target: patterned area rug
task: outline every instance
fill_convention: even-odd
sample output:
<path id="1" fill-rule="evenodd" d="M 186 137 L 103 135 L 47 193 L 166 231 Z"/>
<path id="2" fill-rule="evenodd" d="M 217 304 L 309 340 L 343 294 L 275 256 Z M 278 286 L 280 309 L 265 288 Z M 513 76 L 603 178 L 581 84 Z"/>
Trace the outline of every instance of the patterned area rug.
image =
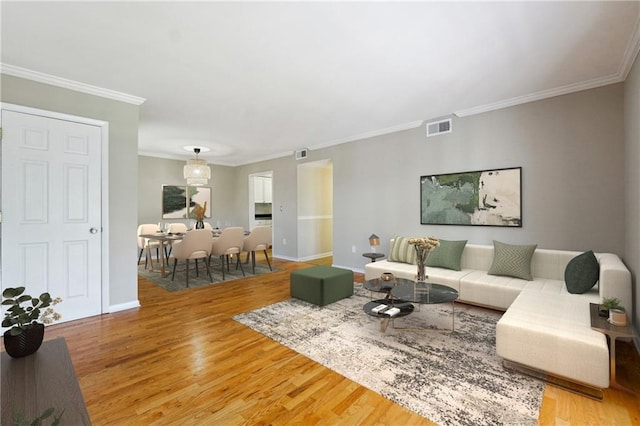
<path id="1" fill-rule="evenodd" d="M 185 265 L 185 261 L 179 261 L 176 270 L 175 278 L 173 281 L 171 275 L 173 264 L 173 260 L 171 260 L 169 265 L 166 266 L 167 276 L 163 278 L 160 273 L 160 267 L 157 262 L 154 262 L 154 271 L 148 271 L 142 262 L 138 268 L 138 274 L 142 276 L 168 291 L 173 292 L 187 289 L 186 284 Z M 208 276 L 204 265 L 200 260 L 198 263 L 199 275 L 196 277 L 194 262 L 190 260 L 189 271 L 189 288 L 195 288 L 223 282 L 219 258 L 212 258 L 210 267 L 213 283 Z M 264 274 L 272 272 L 266 263 L 263 264 L 256 261 L 255 274 L 252 273 L 251 261 L 243 266 L 246 277 Z M 224 282 L 242 278 L 244 278 L 241 269 L 236 267 L 235 263 L 230 265 L 230 271 L 225 270 L 225 278 Z M 279 270 L 274 267 L 273 271 Z"/>
<path id="2" fill-rule="evenodd" d="M 477 307 L 455 304 L 455 332 L 451 332 L 451 304 L 419 306 L 411 315 L 396 319 L 383 334 L 380 330 L 380 320 L 365 314 L 362 306 L 370 300 L 370 293 L 356 284 L 354 296 L 323 307 L 319 307 L 296 299 L 292 299 L 235 316 L 235 320 L 255 330 L 438 424 L 445 425 L 536 425 L 544 386 L 542 382 L 503 369 L 501 359 L 495 354 L 495 326 L 502 313 Z"/>

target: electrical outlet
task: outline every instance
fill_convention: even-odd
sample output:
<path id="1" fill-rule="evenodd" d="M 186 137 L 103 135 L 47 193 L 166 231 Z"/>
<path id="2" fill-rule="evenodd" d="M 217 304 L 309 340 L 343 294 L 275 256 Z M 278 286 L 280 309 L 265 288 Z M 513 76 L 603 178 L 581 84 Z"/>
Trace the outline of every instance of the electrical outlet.
<path id="1" fill-rule="evenodd" d="M 283 238 L 282 243 L 284 245 L 288 244 L 287 243 L 286 238 Z"/>
<path id="2" fill-rule="evenodd" d="M 353 245 L 352 248 L 352 253 L 356 253 L 356 245 Z"/>

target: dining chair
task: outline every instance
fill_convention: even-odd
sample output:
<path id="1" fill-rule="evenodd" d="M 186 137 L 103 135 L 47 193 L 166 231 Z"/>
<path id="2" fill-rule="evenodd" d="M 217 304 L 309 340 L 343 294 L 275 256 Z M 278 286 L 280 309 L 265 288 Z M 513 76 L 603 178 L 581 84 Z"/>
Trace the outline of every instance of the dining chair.
<path id="1" fill-rule="evenodd" d="M 206 229 L 210 231 L 214 230 L 213 229 L 212 225 L 210 223 L 206 222 L 204 222 L 204 229 Z"/>
<path id="2" fill-rule="evenodd" d="M 148 239 L 141 237 L 141 235 L 146 234 L 153 234 L 159 232 L 159 228 L 157 224 L 140 224 L 137 229 L 137 243 L 140 250 L 139 254 L 138 263 L 139 264 L 143 253 L 145 249 L 149 250 L 155 248 L 156 252 L 157 259 L 160 260 L 159 256 L 159 252 L 160 242 L 156 241 L 151 241 Z M 147 258 L 149 258 L 153 261 L 150 255 L 145 257 L 145 267 L 147 267 Z"/>
<path id="3" fill-rule="evenodd" d="M 167 232 L 171 234 L 186 233 L 188 229 L 186 224 L 179 222 L 175 222 L 173 223 L 169 223 L 167 228 Z M 171 253 L 173 244 L 171 242 L 165 246 L 165 254 L 168 262 Z"/>
<path id="4" fill-rule="evenodd" d="M 244 277 L 245 273 L 239 258 L 244 242 L 244 229 L 241 227 L 230 227 L 223 229 L 219 236 L 213 239 L 209 261 L 212 255 L 220 256 L 221 267 L 223 280 L 225 280 L 225 262 L 228 269 L 229 265 L 229 256 L 233 255 L 237 255 L 237 263 L 240 267 Z M 206 231 L 210 233 L 212 231 Z"/>
<path id="5" fill-rule="evenodd" d="M 174 279 L 178 260 L 185 260 L 186 287 L 189 288 L 189 260 L 195 260 L 196 277 L 198 274 L 198 259 L 203 259 L 210 280 L 213 281 L 207 260 L 209 258 L 212 245 L 212 239 L 211 232 L 207 230 L 201 229 L 187 232 L 182 240 L 174 242 L 171 256 L 174 260 L 172 276 L 172 282 Z"/>
<path id="6" fill-rule="evenodd" d="M 170 233 L 186 233 L 188 228 L 187 228 L 186 224 L 179 222 L 173 222 L 175 223 L 170 223 L 168 226 L 167 232 Z"/>
<path id="7" fill-rule="evenodd" d="M 261 250 L 264 252 L 270 270 L 273 270 L 269 259 L 267 251 L 272 243 L 272 228 L 269 226 L 256 226 L 251 231 L 249 235 L 244 238 L 243 252 L 247 252 L 247 258 L 245 262 L 248 262 L 250 256 L 252 260 L 252 270 L 255 275 L 256 251 Z"/>

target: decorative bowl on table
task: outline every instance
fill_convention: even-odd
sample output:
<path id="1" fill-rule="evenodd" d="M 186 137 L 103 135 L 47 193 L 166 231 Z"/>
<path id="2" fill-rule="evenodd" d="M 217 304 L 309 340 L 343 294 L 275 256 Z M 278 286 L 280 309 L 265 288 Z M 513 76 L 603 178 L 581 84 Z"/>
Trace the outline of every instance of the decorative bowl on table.
<path id="1" fill-rule="evenodd" d="M 385 281 L 391 281 L 395 278 L 393 274 L 389 272 L 385 272 L 381 274 L 380 279 L 380 280 Z"/>

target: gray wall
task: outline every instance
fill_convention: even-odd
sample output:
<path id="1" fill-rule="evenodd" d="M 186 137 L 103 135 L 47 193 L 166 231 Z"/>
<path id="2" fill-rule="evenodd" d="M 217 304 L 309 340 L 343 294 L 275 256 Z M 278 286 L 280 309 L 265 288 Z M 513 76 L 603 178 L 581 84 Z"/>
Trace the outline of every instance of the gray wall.
<path id="1" fill-rule="evenodd" d="M 624 255 L 625 262 L 632 272 L 635 284 L 634 293 L 634 325 L 636 330 L 640 330 L 640 293 L 637 282 L 640 271 L 640 191 L 639 187 L 640 179 L 640 56 L 636 61 L 625 83 L 624 106 L 625 152 L 625 197 L 626 201 L 625 212 L 625 227 L 626 241 Z M 640 348 L 640 338 L 638 338 L 636 347 Z"/>
<path id="2" fill-rule="evenodd" d="M 139 107 L 134 105 L 5 75 L 1 75 L 1 98 L 4 102 L 105 121 L 109 122 L 109 249 L 110 266 L 109 270 L 110 288 L 109 301 L 111 306 L 137 303 L 137 271 L 135 262 L 136 256 L 136 235 L 137 193 L 130 189 L 136 187 L 138 165 L 137 158 L 138 125 Z"/>
<path id="3" fill-rule="evenodd" d="M 537 243 L 540 248 L 605 251 L 622 254 L 624 249 L 624 184 L 623 85 L 618 84 L 463 118 L 453 118 L 453 133 L 426 139 L 424 126 L 414 129 L 334 147 L 315 154 L 332 158 L 334 163 L 334 264 L 363 268 L 366 260 L 359 255 L 368 246 L 367 237 L 373 232 L 382 238 L 381 252 L 388 253 L 388 239 L 396 235 L 433 235 L 447 239 L 466 239 L 473 243 L 491 244 L 493 239 L 514 243 Z M 419 180 L 420 175 L 499 168 L 522 166 L 523 206 L 523 228 L 420 225 Z M 358 254 L 351 253 L 351 245 L 358 245 Z"/>
<path id="4" fill-rule="evenodd" d="M 183 167 L 186 161 L 165 159 L 143 156 L 138 156 L 139 171 L 138 188 L 138 210 L 137 217 L 138 223 L 179 222 L 187 223 L 187 220 L 165 220 L 161 219 L 162 209 L 162 202 L 161 191 L 162 185 L 175 185 L 182 186 L 186 184 L 183 174 Z M 207 186 L 211 188 L 211 201 L 209 205 L 212 218 L 205 220 L 215 227 L 219 221 L 222 227 L 226 223 L 234 225 L 236 213 L 234 186 L 237 174 L 234 167 L 211 165 L 212 176 Z"/>
<path id="5" fill-rule="evenodd" d="M 631 182 L 638 182 L 638 115 L 628 108 L 633 134 L 625 139 L 624 124 L 625 84 L 616 84 L 463 118 L 453 117 L 453 133 L 426 139 L 424 125 L 418 128 L 321 149 L 311 150 L 306 162 L 329 159 L 333 164 L 333 248 L 334 264 L 361 270 L 367 261 L 360 253 L 369 251 L 368 236 L 373 232 L 381 237 L 380 252 L 388 253 L 388 240 L 395 235 L 433 235 L 447 239 L 467 239 L 470 243 L 491 244 L 494 239 L 517 244 L 537 243 L 540 248 L 616 252 L 634 269 L 640 265 L 638 239 L 626 238 L 632 230 L 636 236 L 639 226 L 637 185 L 625 186 L 625 176 Z M 420 226 L 419 179 L 421 175 L 502 168 L 521 166 L 523 174 L 523 227 L 517 228 L 466 226 Z M 297 234 L 297 166 L 302 163 L 290 156 L 234 168 L 229 186 L 233 191 L 231 203 L 241 226 L 248 226 L 248 181 L 248 174 L 273 170 L 274 256 L 292 259 L 300 258 L 297 241 L 306 236 Z M 638 90 L 633 89 L 635 108 L 639 109 Z M 639 80 L 636 66 L 633 82 Z"/>

